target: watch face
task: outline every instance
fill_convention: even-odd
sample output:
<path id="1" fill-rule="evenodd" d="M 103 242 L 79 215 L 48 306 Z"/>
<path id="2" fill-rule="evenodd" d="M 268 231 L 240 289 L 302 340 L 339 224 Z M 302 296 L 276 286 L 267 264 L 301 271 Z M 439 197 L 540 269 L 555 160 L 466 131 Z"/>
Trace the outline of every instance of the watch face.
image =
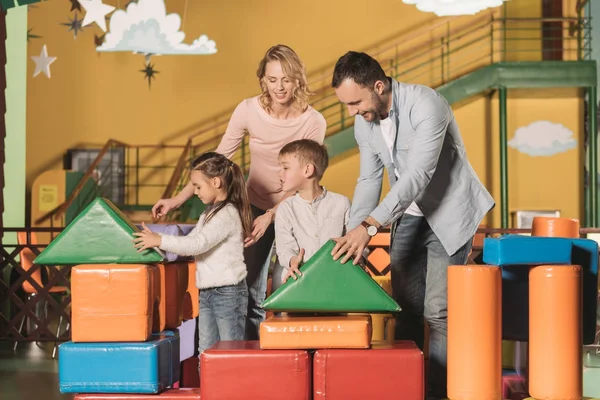
<path id="1" fill-rule="evenodd" d="M 369 226 L 367 229 L 367 233 L 371 236 L 375 236 L 377 233 L 377 228 L 374 226 Z"/>

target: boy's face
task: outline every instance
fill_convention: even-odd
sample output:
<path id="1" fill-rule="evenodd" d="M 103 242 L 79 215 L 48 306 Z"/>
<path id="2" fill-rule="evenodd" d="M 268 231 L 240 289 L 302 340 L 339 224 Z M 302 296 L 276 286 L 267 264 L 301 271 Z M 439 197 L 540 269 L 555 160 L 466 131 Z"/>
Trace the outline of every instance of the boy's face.
<path id="1" fill-rule="evenodd" d="M 310 164 L 302 164 L 297 156 L 290 154 L 286 154 L 279 156 L 280 167 L 279 176 L 282 186 L 282 190 L 285 192 L 295 192 L 305 183 L 310 176 Z"/>

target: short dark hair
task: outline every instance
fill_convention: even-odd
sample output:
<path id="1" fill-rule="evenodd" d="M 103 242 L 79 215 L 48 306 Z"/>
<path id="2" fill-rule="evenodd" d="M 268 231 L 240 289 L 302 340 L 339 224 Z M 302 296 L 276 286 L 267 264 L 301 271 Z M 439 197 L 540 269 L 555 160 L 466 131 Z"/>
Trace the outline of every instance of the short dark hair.
<path id="1" fill-rule="evenodd" d="M 351 79 L 357 84 L 364 87 L 372 88 L 377 80 L 387 82 L 387 77 L 379 62 L 364 52 L 349 51 L 337 60 L 335 67 L 332 80 L 332 88 L 338 88 L 345 79 Z"/>
<path id="2" fill-rule="evenodd" d="M 280 156 L 287 155 L 293 155 L 299 158 L 303 162 L 314 164 L 315 170 L 315 175 L 320 179 L 322 178 L 328 166 L 329 161 L 328 154 L 326 147 L 311 139 L 301 139 L 299 140 L 293 141 L 287 144 L 280 150 L 279 154 Z"/>

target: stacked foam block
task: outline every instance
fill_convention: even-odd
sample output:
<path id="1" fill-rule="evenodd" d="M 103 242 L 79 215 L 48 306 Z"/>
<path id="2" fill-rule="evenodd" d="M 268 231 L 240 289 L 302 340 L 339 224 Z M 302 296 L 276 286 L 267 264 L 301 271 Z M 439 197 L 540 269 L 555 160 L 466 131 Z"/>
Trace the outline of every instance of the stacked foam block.
<path id="1" fill-rule="evenodd" d="M 206 400 L 221 399 L 268 400 L 272 399 L 307 400 L 396 399 L 423 400 L 424 380 L 423 354 L 413 342 L 384 340 L 373 341 L 373 324 L 371 315 L 398 312 L 399 307 L 380 285 L 358 266 L 333 260 L 331 253 L 335 243 L 331 241 L 326 244 L 300 268 L 303 275 L 297 280 L 290 279 L 263 302 L 264 309 L 276 313 L 260 325 L 260 341 L 248 342 L 220 342 L 201 354 L 201 399 Z M 235 384 L 230 380 L 235 376 Z M 391 370 L 394 378 L 390 379 Z"/>
<path id="2" fill-rule="evenodd" d="M 451 266 L 448 271 L 448 399 L 455 400 L 482 398 L 491 399 L 535 399 L 558 400 L 581 399 L 583 395 L 582 364 L 582 344 L 593 342 L 596 329 L 598 262 L 598 244 L 592 240 L 579 238 L 579 224 L 577 220 L 558 218 L 534 218 L 531 236 L 508 235 L 498 238 L 485 238 L 483 255 L 484 265 Z M 523 341 L 528 343 L 527 366 L 525 374 L 502 373 L 502 338 Z M 509 390 L 518 386 L 520 391 Z"/>
<path id="3" fill-rule="evenodd" d="M 133 233 L 139 231 L 109 200 L 97 198 L 36 258 L 35 263 L 47 265 L 71 265 L 71 341 L 59 345 L 59 385 L 61 393 L 76 393 L 75 399 L 130 399 L 134 398 L 199 399 L 198 389 L 179 389 L 181 359 L 194 357 L 195 329 L 193 298 L 197 304 L 198 292 L 190 289 L 190 264 L 186 261 L 180 261 L 170 254 L 165 255 L 155 248 L 140 252 L 133 247 Z M 172 230 L 178 227 L 163 226 L 164 231 Z"/>

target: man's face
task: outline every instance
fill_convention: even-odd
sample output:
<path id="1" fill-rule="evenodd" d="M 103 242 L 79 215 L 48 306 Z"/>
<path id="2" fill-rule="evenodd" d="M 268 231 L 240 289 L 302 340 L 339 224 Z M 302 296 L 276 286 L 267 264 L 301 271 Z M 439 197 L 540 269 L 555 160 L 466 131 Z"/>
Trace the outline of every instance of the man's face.
<path id="1" fill-rule="evenodd" d="M 335 88 L 336 95 L 342 103 L 346 104 L 350 116 L 360 115 L 368 122 L 373 122 L 378 121 L 387 117 L 388 111 L 382 96 L 384 85 L 380 80 L 376 82 L 374 88 L 369 88 L 359 85 L 350 79 L 345 79 L 338 88 Z"/>

